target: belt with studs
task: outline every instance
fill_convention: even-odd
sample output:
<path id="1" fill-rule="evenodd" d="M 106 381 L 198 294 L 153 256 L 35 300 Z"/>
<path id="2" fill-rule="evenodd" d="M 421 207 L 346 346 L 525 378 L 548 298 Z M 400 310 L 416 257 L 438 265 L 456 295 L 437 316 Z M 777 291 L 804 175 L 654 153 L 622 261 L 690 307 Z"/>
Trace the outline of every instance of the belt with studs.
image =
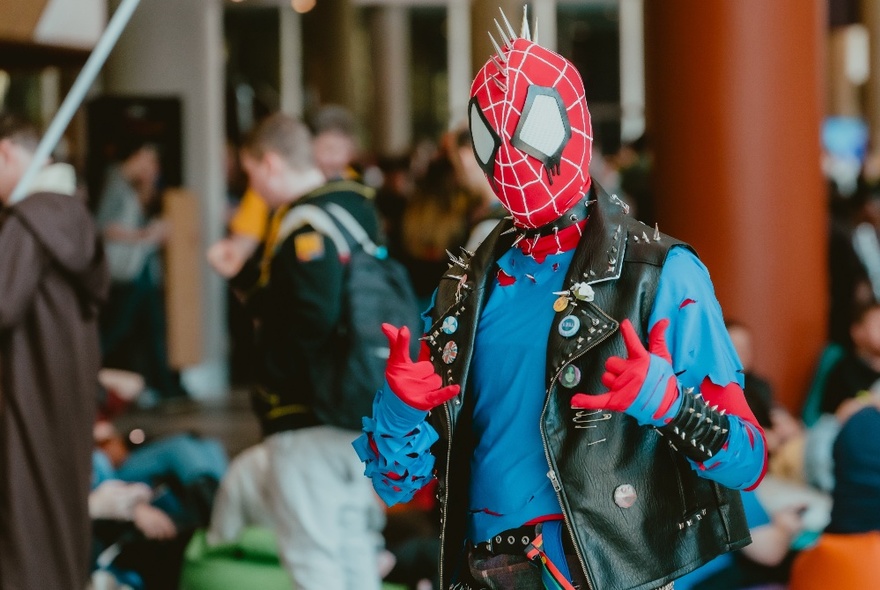
<path id="1" fill-rule="evenodd" d="M 540 525 L 532 524 L 522 526 L 504 531 L 496 535 L 487 541 L 475 544 L 474 549 L 477 552 L 492 555 L 506 554 L 511 555 L 523 555 L 527 547 L 539 535 L 538 526 Z"/>

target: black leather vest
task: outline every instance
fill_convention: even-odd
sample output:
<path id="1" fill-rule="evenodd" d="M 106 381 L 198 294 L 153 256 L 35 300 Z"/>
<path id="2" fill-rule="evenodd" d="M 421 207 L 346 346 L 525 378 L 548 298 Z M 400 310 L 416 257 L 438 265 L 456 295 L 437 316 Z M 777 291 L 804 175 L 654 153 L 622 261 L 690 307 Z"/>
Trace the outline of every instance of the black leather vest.
<path id="1" fill-rule="evenodd" d="M 620 321 L 628 317 L 644 339 L 663 262 L 672 245 L 688 246 L 627 216 L 622 202 L 593 185 L 588 226 L 571 262 L 564 289 L 576 282 L 588 282 L 595 292 L 593 301 L 579 301 L 556 314 L 548 339 L 545 405 L 540 419 L 549 476 L 555 488 L 580 562 L 593 589 L 653 589 L 661 586 L 721 554 L 748 544 L 749 533 L 738 492 L 697 476 L 683 456 L 655 429 L 643 427 L 624 413 L 577 411 L 569 406 L 573 393 L 605 391 L 600 381 L 608 356 L 626 356 L 622 338 L 616 335 Z M 437 457 L 438 495 L 442 508 L 441 588 L 449 587 L 466 541 L 470 454 L 474 447 L 468 381 L 478 321 L 496 273 L 495 260 L 510 248 L 516 235 L 509 220 L 501 222 L 475 254 L 455 262 L 441 280 L 432 314 L 433 325 L 426 335 L 436 370 L 446 382 L 461 385 L 461 395 L 431 412 L 431 419 L 441 438 L 433 450 Z M 564 338 L 558 331 L 559 321 L 573 313 L 581 324 L 577 334 Z M 450 316 L 457 317 L 458 329 L 451 335 L 441 330 L 444 319 Z"/>

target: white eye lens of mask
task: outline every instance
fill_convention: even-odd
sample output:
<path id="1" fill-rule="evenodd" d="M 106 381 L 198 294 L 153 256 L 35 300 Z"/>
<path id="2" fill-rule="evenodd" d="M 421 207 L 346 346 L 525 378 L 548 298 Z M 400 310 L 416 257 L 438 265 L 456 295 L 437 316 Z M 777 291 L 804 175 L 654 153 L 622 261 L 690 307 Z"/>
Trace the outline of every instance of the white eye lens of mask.
<path id="1" fill-rule="evenodd" d="M 501 139 L 486 118 L 475 96 L 469 103 L 469 119 L 471 138 L 474 153 L 481 168 L 488 178 L 493 179 L 495 162 L 496 155 L 501 146 Z"/>
<path id="2" fill-rule="evenodd" d="M 474 102 L 471 104 L 470 113 L 470 126 L 474 151 L 480 163 L 485 166 L 492 160 L 493 154 L 496 149 L 496 143 L 492 133 L 484 121 L 479 105 Z"/>
<path id="3" fill-rule="evenodd" d="M 563 149 L 571 137 L 570 123 L 560 95 L 555 89 L 550 87 L 530 86 L 527 95 L 522 115 L 511 142 L 513 146 L 541 161 L 549 171 L 558 170 Z"/>
<path id="4" fill-rule="evenodd" d="M 518 137 L 524 142 L 546 157 L 550 157 L 556 153 L 562 145 L 566 138 L 566 131 L 559 105 L 553 97 L 546 95 L 537 95 L 525 117 L 525 121 Z"/>

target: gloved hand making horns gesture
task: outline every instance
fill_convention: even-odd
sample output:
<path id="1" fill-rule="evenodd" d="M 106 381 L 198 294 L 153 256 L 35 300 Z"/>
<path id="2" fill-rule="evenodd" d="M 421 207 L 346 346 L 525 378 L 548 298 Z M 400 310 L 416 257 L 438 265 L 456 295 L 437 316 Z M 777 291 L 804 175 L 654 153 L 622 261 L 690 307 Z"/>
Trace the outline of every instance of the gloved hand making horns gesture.
<path id="1" fill-rule="evenodd" d="M 631 322 L 627 319 L 621 323 L 620 328 L 627 352 L 627 358 L 611 357 L 606 361 L 602 383 L 609 389 L 608 393 L 589 395 L 580 392 L 572 397 L 571 404 L 572 408 L 595 410 L 606 409 L 624 412 L 633 417 L 642 425 L 663 426 L 675 416 L 682 402 L 677 381 L 672 365 L 672 360 L 665 341 L 665 332 L 669 324 L 669 319 L 662 319 L 655 324 L 649 333 L 647 350 L 642 344 Z"/>
<path id="2" fill-rule="evenodd" d="M 382 329 L 389 342 L 390 352 L 385 375 L 389 386 L 393 393 L 410 407 L 424 411 L 429 411 L 458 395 L 460 388 L 457 384 L 443 387 L 441 377 L 437 375 L 431 362 L 424 360 L 413 362 L 410 357 L 410 332 L 408 327 L 397 328 L 389 324 L 383 324 Z"/>

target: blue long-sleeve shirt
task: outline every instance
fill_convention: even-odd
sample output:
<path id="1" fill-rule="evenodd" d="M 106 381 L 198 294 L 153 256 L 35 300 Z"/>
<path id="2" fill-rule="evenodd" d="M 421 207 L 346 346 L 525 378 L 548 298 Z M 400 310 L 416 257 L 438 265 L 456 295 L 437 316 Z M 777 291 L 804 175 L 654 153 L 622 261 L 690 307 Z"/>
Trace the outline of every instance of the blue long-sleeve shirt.
<path id="1" fill-rule="evenodd" d="M 501 269 L 516 281 L 505 286 L 496 284 L 481 315 L 474 358 L 475 426 L 479 440 L 473 459 L 470 534 L 477 543 L 497 532 L 559 509 L 552 488 L 548 488 L 539 427 L 540 408 L 543 402 L 547 337 L 552 316 L 553 291 L 558 291 L 572 257 L 570 252 L 548 257 L 541 264 L 513 249 L 498 261 Z M 671 321 L 665 337 L 681 387 L 701 388 L 708 381 L 721 389 L 733 385 L 731 395 L 742 397 L 743 371 L 725 329 L 722 314 L 705 266 L 686 248 L 672 248 L 662 270 L 648 329 L 665 317 Z M 439 437 L 425 420 L 427 413 L 407 407 L 387 387 L 374 399 L 373 418 L 364 420 L 364 434 L 354 444 L 379 495 L 389 504 L 406 501 L 431 478 L 434 460 L 428 449 Z M 725 447 L 706 463 L 690 462 L 699 475 L 737 489 L 749 487 L 760 478 L 765 460 L 763 437 L 750 418 L 731 413 L 729 438 Z M 499 370 L 499 358 L 515 362 L 516 369 Z M 743 398 L 725 407 L 746 408 Z M 481 406 L 495 417 L 480 419 Z M 492 424 L 504 423 L 506 428 L 494 431 Z M 518 481 L 516 488 L 499 482 Z M 523 314 L 525 300 L 530 313 Z"/>

